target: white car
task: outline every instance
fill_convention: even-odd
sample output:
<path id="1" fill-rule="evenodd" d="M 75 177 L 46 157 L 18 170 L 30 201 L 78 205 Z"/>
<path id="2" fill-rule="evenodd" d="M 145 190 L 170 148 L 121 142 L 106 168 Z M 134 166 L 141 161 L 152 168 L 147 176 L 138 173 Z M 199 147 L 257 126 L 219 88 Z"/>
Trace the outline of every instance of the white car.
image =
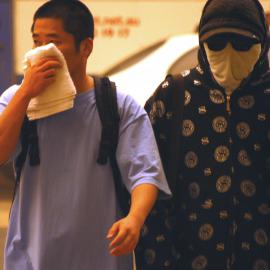
<path id="1" fill-rule="evenodd" d="M 189 35 L 174 36 L 159 42 L 139 52 L 127 59 L 116 65 L 105 73 L 106 76 L 109 76 L 112 81 L 116 82 L 118 88 L 133 96 L 141 105 L 144 105 L 146 101 L 151 95 L 157 87 L 161 81 L 165 78 L 167 74 L 178 74 L 187 69 L 194 67 L 197 63 L 198 41 L 198 34 L 187 34 Z"/>

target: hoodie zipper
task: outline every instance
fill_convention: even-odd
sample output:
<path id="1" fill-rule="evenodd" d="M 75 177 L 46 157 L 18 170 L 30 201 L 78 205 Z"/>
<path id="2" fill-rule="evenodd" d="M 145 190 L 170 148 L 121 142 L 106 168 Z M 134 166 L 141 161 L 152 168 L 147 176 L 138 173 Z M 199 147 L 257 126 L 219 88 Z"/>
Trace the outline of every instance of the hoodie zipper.
<path id="1" fill-rule="evenodd" d="M 226 95 L 226 110 L 228 113 L 230 117 L 231 114 L 231 95 Z"/>
<path id="2" fill-rule="evenodd" d="M 232 202 L 231 209 L 232 213 L 231 211 L 232 218 L 230 226 L 230 228 L 232 232 L 230 236 L 229 244 L 231 251 L 231 253 L 229 257 L 230 259 L 230 264 L 227 268 L 231 270 L 235 269 L 235 268 L 232 261 L 234 260 L 233 258 L 235 255 L 235 248 L 236 250 L 235 243 L 235 232 L 233 232 L 235 224 L 237 223 L 237 202 L 236 193 L 234 189 L 231 200 L 232 199 L 231 204 Z M 231 125 L 231 120 L 232 122 L 231 116 L 232 112 L 231 107 L 231 97 L 232 93 L 230 94 L 226 94 L 226 110 L 228 114 L 228 122 L 229 142 L 229 146 L 230 154 L 233 154 L 232 151 L 233 144 L 234 142 L 232 138 Z M 230 171 L 231 169 L 230 175 L 232 179 L 233 183 L 234 181 L 234 172 L 235 174 L 234 168 L 234 164 L 232 160 L 231 162 Z M 232 185 L 235 186 L 234 182 Z"/>

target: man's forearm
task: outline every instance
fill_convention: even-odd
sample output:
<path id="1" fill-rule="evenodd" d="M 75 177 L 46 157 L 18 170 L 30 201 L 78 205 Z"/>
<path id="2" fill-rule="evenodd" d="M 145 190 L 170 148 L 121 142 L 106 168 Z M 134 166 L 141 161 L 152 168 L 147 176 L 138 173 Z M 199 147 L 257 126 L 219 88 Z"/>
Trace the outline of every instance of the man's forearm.
<path id="1" fill-rule="evenodd" d="M 3 112 L 0 115 L 0 165 L 6 162 L 14 150 L 16 146 L 25 114 L 29 103 L 30 99 L 29 97 L 25 95 L 25 91 L 20 88 L 15 95 Z"/>
<path id="2" fill-rule="evenodd" d="M 155 202 L 157 197 L 158 191 L 157 187 L 151 184 L 141 184 L 136 187 L 132 192 L 131 197 L 131 207 L 129 213 L 129 215 L 131 215 L 135 217 L 141 224 L 141 226 L 144 224 L 145 220 L 152 208 Z"/>

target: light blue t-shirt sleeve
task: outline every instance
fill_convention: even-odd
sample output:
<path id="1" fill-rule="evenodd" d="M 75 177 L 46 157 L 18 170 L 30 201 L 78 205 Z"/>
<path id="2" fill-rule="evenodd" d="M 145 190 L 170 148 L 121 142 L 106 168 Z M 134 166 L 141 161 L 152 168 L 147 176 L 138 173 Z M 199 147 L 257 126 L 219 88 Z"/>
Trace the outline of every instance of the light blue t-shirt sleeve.
<path id="1" fill-rule="evenodd" d="M 165 195 L 163 194 L 171 195 L 162 166 L 152 127 L 146 112 L 134 99 L 129 96 L 123 96 L 118 93 L 118 103 L 120 115 L 120 123 L 119 138 L 117 150 L 117 161 L 124 183 L 130 192 L 138 185 L 146 183 L 155 185 L 161 191 L 160 195 Z"/>
<path id="2" fill-rule="evenodd" d="M 8 89 L 4 91 L 0 97 L 0 114 L 2 113 L 12 99 L 16 93 L 19 87 L 19 85 L 12 85 L 12 86 L 8 88 Z M 17 143 L 16 149 L 7 162 L 9 162 L 13 160 L 19 154 L 21 150 L 21 146 L 19 142 Z"/>
<path id="3" fill-rule="evenodd" d="M 19 87 L 19 85 L 13 85 L 8 88 L 8 89 L 4 91 L 0 97 L 0 115 L 2 112 L 6 107 L 13 97 L 17 91 Z"/>

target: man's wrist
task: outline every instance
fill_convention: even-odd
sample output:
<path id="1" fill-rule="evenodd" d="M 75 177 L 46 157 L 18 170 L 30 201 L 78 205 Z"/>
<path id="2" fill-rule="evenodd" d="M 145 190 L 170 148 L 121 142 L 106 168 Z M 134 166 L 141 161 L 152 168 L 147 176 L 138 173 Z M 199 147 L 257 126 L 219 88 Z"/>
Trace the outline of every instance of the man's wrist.
<path id="1" fill-rule="evenodd" d="M 30 94 L 30 92 L 27 88 L 27 87 L 23 85 L 19 88 L 18 93 L 20 96 L 20 97 L 24 102 L 29 103 L 32 97 Z"/>
<path id="2" fill-rule="evenodd" d="M 146 217 L 144 215 L 134 212 L 131 211 L 128 215 L 128 217 L 129 217 L 136 220 L 138 223 L 140 227 L 142 227 L 145 221 Z"/>

